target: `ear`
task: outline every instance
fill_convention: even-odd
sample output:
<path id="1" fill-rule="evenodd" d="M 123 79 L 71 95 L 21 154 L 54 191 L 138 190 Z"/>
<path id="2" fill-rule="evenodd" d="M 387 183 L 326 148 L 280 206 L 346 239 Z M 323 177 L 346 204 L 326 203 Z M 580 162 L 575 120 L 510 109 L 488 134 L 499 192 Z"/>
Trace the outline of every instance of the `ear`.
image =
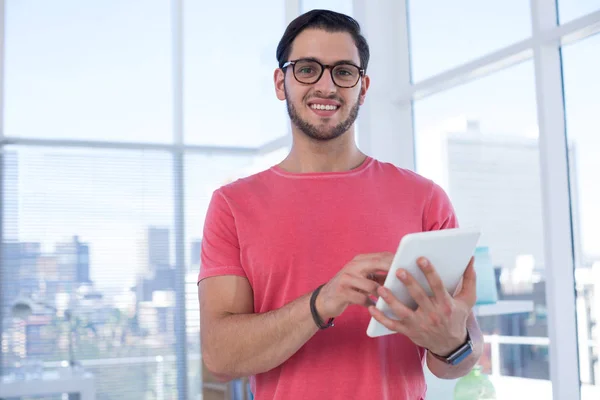
<path id="1" fill-rule="evenodd" d="M 285 90 L 284 88 L 285 82 L 284 83 L 285 77 L 285 73 L 282 69 L 278 68 L 274 71 L 274 84 L 277 98 L 282 101 L 286 99 Z"/>
<path id="2" fill-rule="evenodd" d="M 370 78 L 367 74 L 362 78 L 362 82 L 360 90 L 359 100 L 359 104 L 363 106 L 366 96 L 366 94 L 370 85 Z"/>

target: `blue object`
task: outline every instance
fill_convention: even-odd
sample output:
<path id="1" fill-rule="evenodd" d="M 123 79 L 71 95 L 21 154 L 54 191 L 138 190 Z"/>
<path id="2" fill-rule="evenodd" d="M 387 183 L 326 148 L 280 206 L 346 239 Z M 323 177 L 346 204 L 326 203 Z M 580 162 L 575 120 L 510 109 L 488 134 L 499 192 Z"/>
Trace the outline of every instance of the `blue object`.
<path id="1" fill-rule="evenodd" d="M 232 391 L 231 392 L 230 400 L 241 400 L 245 398 L 250 400 L 254 399 L 253 393 L 251 392 L 249 383 L 248 381 L 246 387 L 244 387 L 244 383 L 242 379 L 237 379 L 231 382 Z M 246 397 L 244 397 L 244 391 L 246 391 Z"/>
<path id="2" fill-rule="evenodd" d="M 498 300 L 495 272 L 488 246 L 476 247 L 474 257 L 475 255 L 475 269 L 477 276 L 477 282 L 476 286 L 477 292 L 477 305 L 490 304 L 495 304 Z"/>

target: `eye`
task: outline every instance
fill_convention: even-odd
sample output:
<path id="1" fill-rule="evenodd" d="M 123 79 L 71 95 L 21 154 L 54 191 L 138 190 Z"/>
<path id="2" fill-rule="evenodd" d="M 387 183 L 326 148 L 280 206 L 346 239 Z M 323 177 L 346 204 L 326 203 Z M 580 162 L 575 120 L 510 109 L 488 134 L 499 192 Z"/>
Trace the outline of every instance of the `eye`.
<path id="1" fill-rule="evenodd" d="M 309 74 L 313 72 L 313 70 L 312 68 L 308 66 L 306 66 L 299 68 L 297 71 L 297 73 L 305 74 Z"/>
<path id="2" fill-rule="evenodd" d="M 295 65 L 295 73 L 297 77 L 307 78 L 312 78 L 320 74 L 320 65 L 312 61 L 305 60 L 303 61 L 298 61 Z"/>
<path id="3" fill-rule="evenodd" d="M 359 73 L 358 69 L 354 66 L 350 65 L 344 65 L 338 65 L 334 70 L 335 77 L 338 79 L 346 81 L 351 81 L 355 80 L 358 73 Z"/>

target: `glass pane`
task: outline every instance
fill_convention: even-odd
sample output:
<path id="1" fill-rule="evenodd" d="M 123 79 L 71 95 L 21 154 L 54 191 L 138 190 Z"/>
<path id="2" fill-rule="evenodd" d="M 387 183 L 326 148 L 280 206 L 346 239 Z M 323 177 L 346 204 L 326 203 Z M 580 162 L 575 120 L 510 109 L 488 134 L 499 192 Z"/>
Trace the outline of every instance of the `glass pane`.
<path id="1" fill-rule="evenodd" d="M 276 48 L 285 27 L 285 1 L 269 0 L 261 3 L 260 9 L 254 2 L 235 2 L 235 12 L 231 12 L 232 2 L 212 2 L 208 13 L 206 3 L 199 1 L 186 1 L 184 5 L 184 45 L 185 62 L 184 119 L 185 141 L 189 144 L 226 146 L 241 146 L 256 147 L 287 134 L 288 128 L 285 104 L 276 98 L 272 74 L 277 67 Z"/>
<path id="2" fill-rule="evenodd" d="M 264 170 L 281 161 L 287 154 L 289 148 L 283 148 L 260 157 L 188 154 L 185 159 L 185 181 L 186 199 L 185 204 L 186 260 L 188 260 L 186 278 L 186 294 L 187 350 L 189 366 L 188 379 L 190 398 L 196 398 L 202 391 L 202 384 L 209 381 L 210 377 L 203 373 L 200 349 L 200 325 L 197 280 L 200 267 L 200 252 L 205 215 L 213 192 L 218 188 L 239 178 Z"/>
<path id="3" fill-rule="evenodd" d="M 203 384 L 206 382 L 210 384 L 220 384 L 215 381 L 210 381 L 210 377 L 204 372 L 200 351 L 200 321 L 197 280 L 200 266 L 200 253 L 205 214 L 214 190 L 223 185 L 236 179 L 243 170 L 251 164 L 251 157 L 190 154 L 185 157 L 185 184 L 186 196 L 185 207 L 186 259 L 189 263 L 186 275 L 186 313 L 187 351 L 189 368 L 188 375 L 189 394 L 190 398 L 196 398 L 203 393 Z"/>
<path id="4" fill-rule="evenodd" d="M 172 160 L 169 153 L 143 151 L 77 150 L 10 147 L 4 150 L 10 156 L 4 180 L 4 196 L 20 211 L 11 223 L 17 225 L 18 236 L 4 240 L 1 295 L 4 342 L 3 372 L 19 376 L 34 362 L 40 363 L 50 375 L 61 372 L 61 361 L 69 359 L 69 332 L 72 332 L 73 358 L 95 377 L 97 398 L 120 399 L 158 398 L 156 393 L 163 393 L 166 399 L 176 397 L 176 377 L 174 319 L 174 277 Z M 69 323 L 67 309 L 72 315 Z M 32 311 L 28 317 L 23 311 Z"/>
<path id="5" fill-rule="evenodd" d="M 545 298 L 543 236 L 534 71 L 533 62 L 526 62 L 494 74 L 418 101 L 414 106 L 417 172 L 439 183 L 448 193 L 453 203 L 461 226 L 481 228 L 480 251 L 488 251 L 495 271 L 489 271 L 491 279 L 495 279 L 499 299 L 507 301 L 524 301 L 526 306 L 518 313 L 479 317 L 479 322 L 486 337 L 486 352 L 480 362 L 485 372 L 491 375 L 496 386 L 517 388 L 521 396 L 506 398 L 525 399 L 534 387 L 544 387 L 545 392 L 551 393 Z"/>
<path id="6" fill-rule="evenodd" d="M 600 399 L 600 211 L 598 207 L 600 203 L 600 186 L 597 175 L 600 170 L 600 138 L 598 134 L 600 101 L 596 95 L 600 90 L 600 78 L 598 74 L 600 47 L 600 34 L 568 46 L 562 49 L 566 120 L 568 142 L 570 147 L 569 154 L 572 212 L 576 268 L 575 273 L 576 278 L 579 366 L 583 400 Z"/>
<path id="7" fill-rule="evenodd" d="M 565 23 L 577 18 L 582 17 L 592 12 L 600 10 L 600 2 L 597 0 L 559 0 L 558 5 L 559 17 L 560 23 Z"/>
<path id="8" fill-rule="evenodd" d="M 6 1 L 5 110 L 5 135 L 32 138 L 156 142 L 166 143 L 172 141 L 171 100 L 170 7 L 168 1 L 152 0 L 143 2 L 114 0 L 89 2 L 74 0 L 42 1 Z"/>
<path id="9" fill-rule="evenodd" d="M 531 32 L 530 2 L 521 0 L 484 1 L 470 0 L 447 1 L 443 0 L 408 0 L 412 71 L 413 81 L 417 82 L 448 69 L 470 61 L 529 37 Z"/>
<path id="10" fill-rule="evenodd" d="M 315 9 L 325 9 L 334 11 L 342 13 L 353 17 L 353 0 L 325 0 L 327 1 L 319 0 L 302 0 L 302 12 L 306 12 Z"/>

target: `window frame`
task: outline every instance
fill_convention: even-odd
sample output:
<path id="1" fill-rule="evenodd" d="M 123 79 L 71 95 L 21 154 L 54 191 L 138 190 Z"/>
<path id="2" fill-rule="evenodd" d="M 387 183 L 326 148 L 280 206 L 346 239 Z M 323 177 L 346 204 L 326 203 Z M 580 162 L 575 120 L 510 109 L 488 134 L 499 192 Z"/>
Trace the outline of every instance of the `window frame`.
<path id="1" fill-rule="evenodd" d="M 600 32 L 600 10 L 559 25 L 556 0 L 531 0 L 532 35 L 527 39 L 510 45 L 416 83 L 412 82 L 410 71 L 409 21 L 407 0 L 379 5 L 367 4 L 366 0 L 354 0 L 355 16 L 363 27 L 373 49 L 371 74 L 377 75 L 376 81 L 384 81 L 389 89 L 370 92 L 369 103 L 377 102 L 377 108 L 387 110 L 383 113 L 367 107 L 359 120 L 362 146 L 373 155 L 412 170 L 416 169 L 414 152 L 415 140 L 413 113 L 414 102 L 431 95 L 488 75 L 527 60 L 533 60 L 534 64 L 540 147 L 540 173 L 544 222 L 544 247 L 547 273 L 546 302 L 548 306 L 548 330 L 550 342 L 550 374 L 554 399 L 580 398 L 580 385 L 574 273 L 575 264 L 572 247 L 573 235 L 571 219 L 571 206 L 562 73 L 561 46 L 580 40 Z M 402 60 L 403 65 L 393 71 L 385 70 L 384 64 Z"/>

